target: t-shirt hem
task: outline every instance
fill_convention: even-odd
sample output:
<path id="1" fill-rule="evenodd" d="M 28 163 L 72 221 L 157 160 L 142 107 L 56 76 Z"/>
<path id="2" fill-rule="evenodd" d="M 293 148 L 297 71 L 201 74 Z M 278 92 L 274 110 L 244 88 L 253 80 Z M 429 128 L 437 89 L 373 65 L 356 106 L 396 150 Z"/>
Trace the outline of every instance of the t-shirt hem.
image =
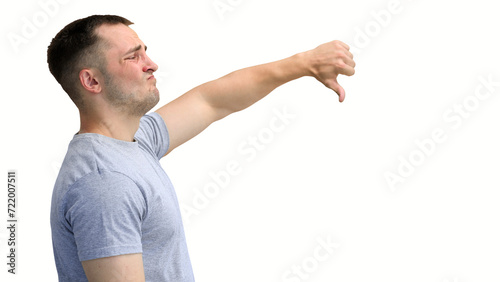
<path id="1" fill-rule="evenodd" d="M 129 246 L 114 246 L 103 248 L 85 251 L 79 251 L 78 255 L 80 261 L 83 261 L 95 259 L 115 256 L 129 254 L 138 253 L 142 253 L 142 246 L 138 245 L 131 245 Z"/>

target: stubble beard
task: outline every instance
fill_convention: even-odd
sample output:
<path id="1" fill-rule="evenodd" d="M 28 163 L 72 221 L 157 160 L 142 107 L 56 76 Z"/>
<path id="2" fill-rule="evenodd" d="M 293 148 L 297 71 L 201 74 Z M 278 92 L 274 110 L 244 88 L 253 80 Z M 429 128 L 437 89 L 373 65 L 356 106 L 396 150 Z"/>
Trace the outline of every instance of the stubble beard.
<path id="1" fill-rule="evenodd" d="M 157 88 L 153 91 L 148 92 L 143 99 L 138 99 L 136 93 L 127 92 L 127 90 L 122 88 L 108 72 L 104 70 L 103 75 L 106 81 L 106 87 L 107 93 L 106 98 L 110 105 L 115 108 L 122 112 L 125 112 L 127 115 L 137 117 L 142 117 L 154 107 L 159 101 L 159 94 Z"/>

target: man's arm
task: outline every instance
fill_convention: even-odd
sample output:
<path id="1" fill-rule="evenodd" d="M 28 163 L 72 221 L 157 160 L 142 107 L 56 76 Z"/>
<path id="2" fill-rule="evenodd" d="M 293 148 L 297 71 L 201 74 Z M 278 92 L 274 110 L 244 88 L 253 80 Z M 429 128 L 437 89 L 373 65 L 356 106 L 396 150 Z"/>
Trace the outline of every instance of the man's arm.
<path id="1" fill-rule="evenodd" d="M 89 282 L 108 281 L 145 281 L 145 277 L 144 273 L 142 256 L 141 252 L 136 254 L 131 254 L 108 257 L 85 261 L 81 262 Z"/>
<path id="2" fill-rule="evenodd" d="M 293 56 L 279 61 L 238 70 L 216 80 L 205 83 L 189 91 L 156 111 L 163 117 L 169 131 L 170 141 L 170 146 L 167 154 L 178 146 L 192 138 L 202 131 L 212 123 L 230 114 L 244 109 L 261 99 L 282 84 L 304 76 L 313 76 L 327 87 L 335 91 L 339 96 L 340 103 L 344 100 L 345 90 L 337 83 L 337 75 L 342 74 L 350 76 L 354 74 L 355 63 L 347 45 L 339 41 L 333 41 L 306 52 L 297 54 Z"/>

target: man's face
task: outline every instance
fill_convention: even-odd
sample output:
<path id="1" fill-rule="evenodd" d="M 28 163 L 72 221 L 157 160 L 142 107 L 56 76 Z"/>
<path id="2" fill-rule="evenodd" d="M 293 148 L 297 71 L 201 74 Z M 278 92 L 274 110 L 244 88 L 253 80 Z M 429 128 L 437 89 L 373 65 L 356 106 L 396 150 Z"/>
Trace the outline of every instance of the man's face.
<path id="1" fill-rule="evenodd" d="M 101 38 L 105 41 L 103 53 L 106 60 L 103 75 L 105 80 L 103 87 L 106 99 L 112 106 L 133 116 L 141 116 L 145 114 L 157 104 L 159 100 L 159 92 L 156 86 L 156 80 L 153 74 L 159 67 L 146 55 L 146 47 L 135 32 L 127 26 L 122 24 L 116 25 L 104 25 L 98 28 L 97 32 Z"/>

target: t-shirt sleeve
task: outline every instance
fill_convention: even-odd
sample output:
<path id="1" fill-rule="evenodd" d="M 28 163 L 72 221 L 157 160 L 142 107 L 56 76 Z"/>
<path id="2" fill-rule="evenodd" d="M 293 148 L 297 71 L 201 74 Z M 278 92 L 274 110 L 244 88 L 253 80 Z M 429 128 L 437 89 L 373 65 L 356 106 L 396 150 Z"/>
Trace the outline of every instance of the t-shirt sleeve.
<path id="1" fill-rule="evenodd" d="M 101 172 L 88 174 L 73 184 L 65 196 L 63 210 L 65 219 L 74 236 L 75 242 L 77 247 L 79 260 L 82 261 L 125 254 L 142 253 L 141 234 L 141 223 L 146 210 L 146 204 L 141 192 L 135 183 L 125 175 L 115 172 Z"/>
<path id="2" fill-rule="evenodd" d="M 156 112 L 151 113 L 146 115 L 141 118 L 139 128 L 135 135 L 135 139 L 140 143 L 138 144 L 160 159 L 165 155 L 168 150 L 169 146 L 169 134 L 165 123 L 162 117 Z"/>

